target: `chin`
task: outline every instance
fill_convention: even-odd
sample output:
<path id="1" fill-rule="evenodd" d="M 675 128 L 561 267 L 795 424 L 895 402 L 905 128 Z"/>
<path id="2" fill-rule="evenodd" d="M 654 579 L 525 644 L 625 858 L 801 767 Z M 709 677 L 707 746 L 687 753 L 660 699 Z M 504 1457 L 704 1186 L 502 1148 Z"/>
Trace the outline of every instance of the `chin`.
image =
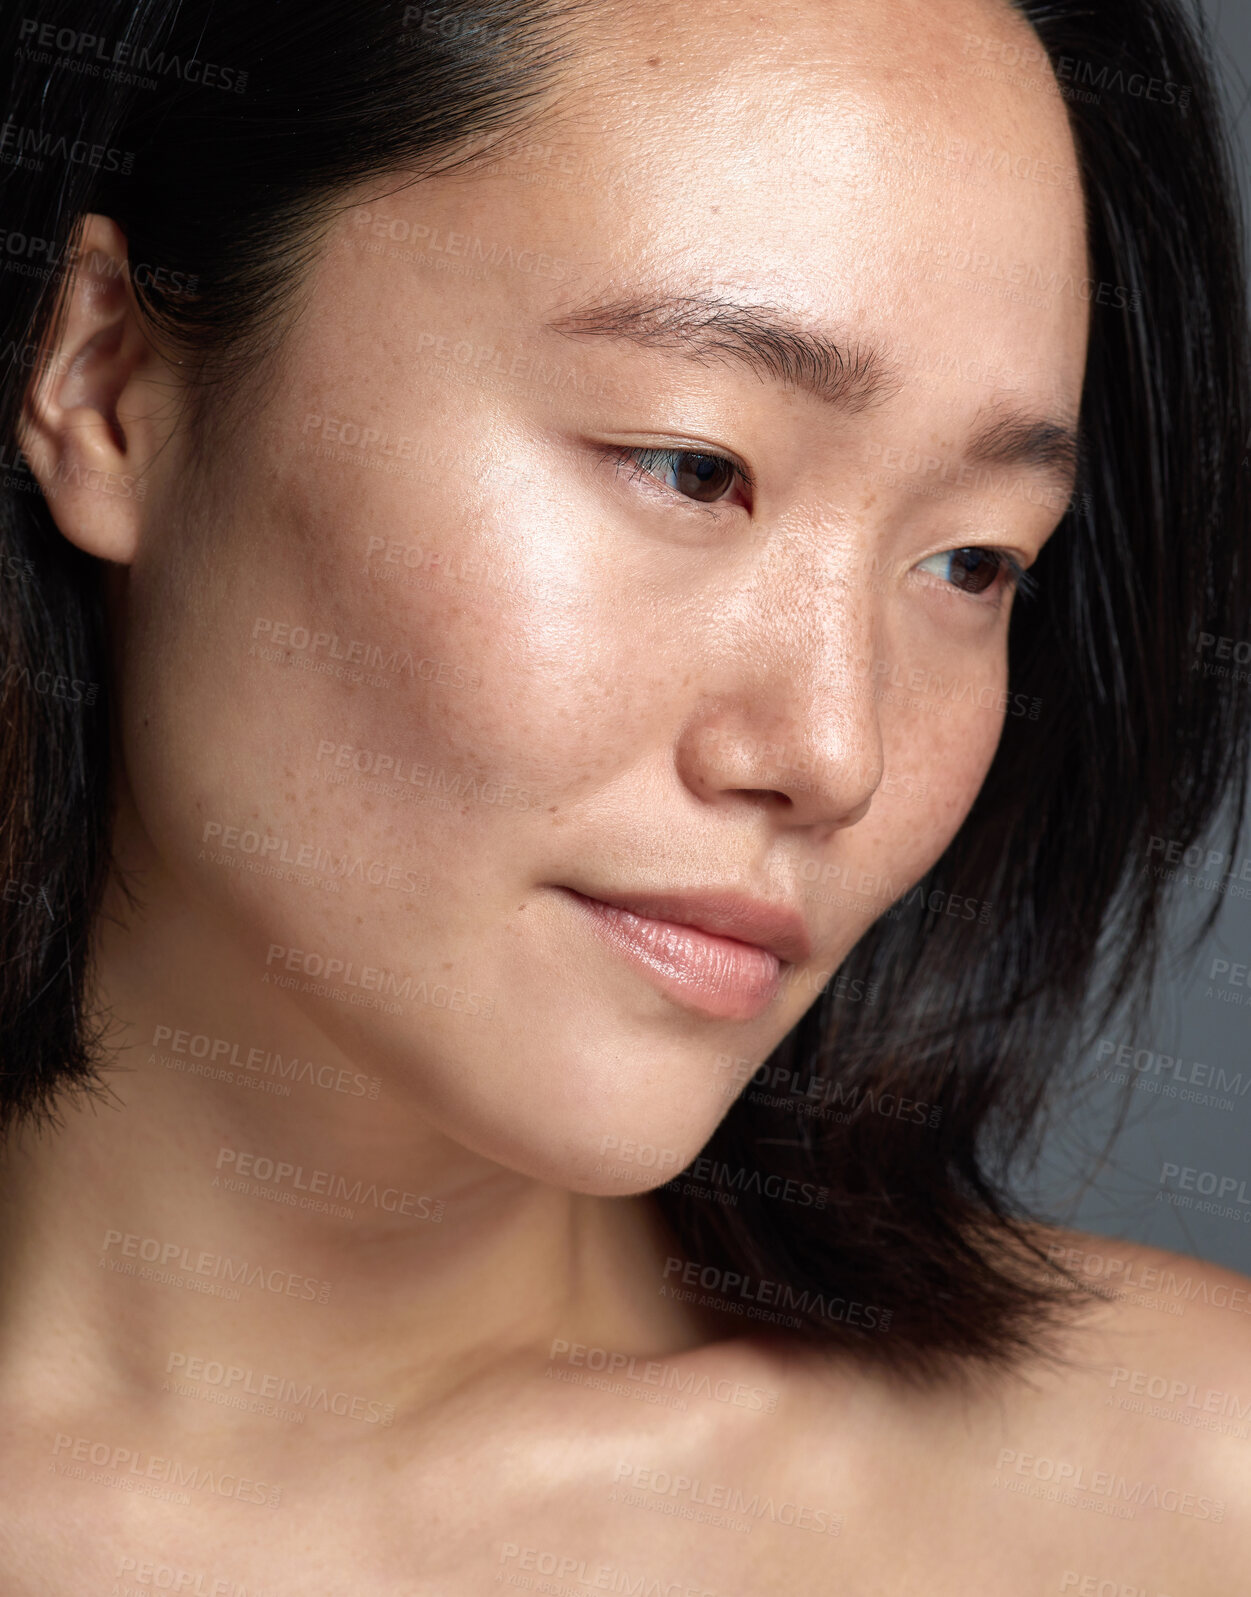
<path id="1" fill-rule="evenodd" d="M 731 1103 L 708 1069 L 699 1083 L 679 1088 L 682 1061 L 636 1069 L 625 1082 L 617 1068 L 588 1068 L 586 1055 L 563 1076 L 551 1071 L 550 1054 L 542 1069 L 509 1071 L 512 1087 L 489 1097 L 440 1094 L 440 1102 L 430 1104 L 431 1117 L 445 1135 L 481 1156 L 529 1178 L 575 1192 L 603 1196 L 630 1196 L 656 1189 L 684 1169 L 702 1150 Z M 663 1097 L 660 1088 L 667 1079 L 676 1084 Z"/>

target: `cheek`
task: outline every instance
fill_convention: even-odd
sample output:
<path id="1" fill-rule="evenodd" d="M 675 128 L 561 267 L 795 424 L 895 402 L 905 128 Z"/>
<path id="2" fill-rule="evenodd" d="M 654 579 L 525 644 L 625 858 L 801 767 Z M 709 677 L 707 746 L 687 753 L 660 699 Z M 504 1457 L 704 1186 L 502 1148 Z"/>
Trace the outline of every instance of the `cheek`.
<path id="1" fill-rule="evenodd" d="M 370 921 L 391 926 L 408 909 L 447 931 L 488 884 L 505 895 L 525 869 L 525 843 L 551 831 L 567 808 L 620 775 L 664 719 L 664 684 L 649 689 L 645 650 L 623 607 L 610 559 L 547 488 L 497 460 L 474 472 L 428 470 L 422 482 L 375 469 L 379 458 L 338 448 L 327 457 L 301 449 L 295 410 L 259 438 L 213 521 L 187 526 L 164 558 L 134 571 L 127 649 L 127 762 L 143 818 L 160 851 L 214 895 L 226 895 L 276 941 L 322 938 L 331 905 L 342 942 L 345 907 L 367 908 L 356 889 L 373 886 Z M 431 452 L 464 451 L 463 439 L 448 422 L 428 439 Z M 248 861 L 304 874 L 259 878 Z M 365 863 L 336 873 L 330 860 Z"/>
<path id="2" fill-rule="evenodd" d="M 975 800 L 993 760 L 1003 727 L 1003 689 L 1000 672 L 968 678 L 966 702 L 930 701 L 919 715 L 893 729 L 893 741 L 899 749 L 897 768 L 912 778 L 913 801 L 906 807 L 911 819 L 905 831 L 900 817 L 899 853 L 919 877 L 938 859 L 959 830 Z"/>
<path id="3" fill-rule="evenodd" d="M 871 924 L 922 878 L 943 853 L 964 822 L 991 765 L 1002 730 L 1005 693 L 1002 670 L 990 665 L 978 672 L 918 675 L 915 670 L 884 673 L 873 689 L 883 741 L 883 777 L 866 817 L 845 833 L 833 836 L 823 858 L 808 859 L 800 870 L 813 926 L 829 928 L 819 945 L 821 970 L 833 971 Z M 951 893 L 959 893 L 962 884 L 952 883 Z"/>
<path id="4" fill-rule="evenodd" d="M 891 638 L 879 663 L 884 669 L 873 689 L 882 731 L 885 771 L 896 775 L 895 790 L 884 782 L 878 824 L 889 822 L 895 833 L 895 854 L 918 878 L 937 860 L 961 826 L 991 766 L 1009 706 L 1006 617 L 962 595 L 926 592 L 917 604 L 918 624 Z"/>
<path id="5" fill-rule="evenodd" d="M 631 998 L 622 1018 L 619 985 L 533 887 L 555 878 L 577 846 L 579 806 L 612 789 L 672 722 L 673 683 L 624 609 L 611 557 L 571 538 L 550 491 L 531 507 L 517 504 L 491 475 L 426 484 L 417 521 L 410 486 L 338 463 L 288 464 L 270 480 L 238 474 L 236 503 L 179 532 L 178 544 L 133 573 L 123 686 L 125 759 L 142 822 L 181 902 L 207 904 L 229 928 L 240 1005 L 271 999 L 274 983 L 345 1051 L 371 1060 L 390 1094 L 475 1150 L 546 1178 L 606 1192 L 644 1189 L 656 1176 L 646 1165 L 590 1157 L 608 1147 L 654 1144 L 685 1164 L 729 1104 L 710 1090 L 715 1053 L 702 1023 L 676 1024 L 659 1002 Z"/>

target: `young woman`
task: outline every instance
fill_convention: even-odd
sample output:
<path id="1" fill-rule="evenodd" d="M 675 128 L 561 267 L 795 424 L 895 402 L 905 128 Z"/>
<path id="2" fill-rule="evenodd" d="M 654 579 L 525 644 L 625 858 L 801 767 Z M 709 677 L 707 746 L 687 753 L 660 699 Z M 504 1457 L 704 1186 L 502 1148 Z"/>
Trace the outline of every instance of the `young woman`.
<path id="1" fill-rule="evenodd" d="M 1251 1283 L 1196 1263 L 1050 1230 L 1015 1211 L 1001 1178 L 1050 1094 L 1088 1001 L 1121 1002 L 1148 967 L 1162 884 L 1143 868 L 1149 837 L 1192 843 L 1244 781 L 1245 690 L 1195 669 L 1198 634 L 1251 637 L 1241 445 L 1248 423 L 1241 261 L 1211 83 L 1193 30 L 1169 0 L 1008 5 L 1002 0 L 690 0 L 60 4 L 10 17 L 4 157 L 3 946 L 0 965 L 6 1139 L 0 1215 L 0 1587 L 8 1594 L 476 1594 L 506 1586 L 556 1593 L 1232 1593 L 1251 1559 L 1251 1452 L 1231 1414 L 1251 1401 Z"/>

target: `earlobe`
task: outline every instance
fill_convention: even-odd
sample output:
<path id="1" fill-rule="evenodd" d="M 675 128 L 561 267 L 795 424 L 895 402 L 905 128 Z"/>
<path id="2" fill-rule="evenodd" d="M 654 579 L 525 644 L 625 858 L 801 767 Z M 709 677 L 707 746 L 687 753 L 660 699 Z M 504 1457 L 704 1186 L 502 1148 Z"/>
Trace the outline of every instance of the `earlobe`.
<path id="1" fill-rule="evenodd" d="M 130 285 L 127 240 L 115 222 L 100 215 L 89 215 L 64 290 L 64 309 L 55 340 L 27 393 L 22 412 L 21 446 L 57 525 L 67 539 L 88 554 L 119 564 L 131 564 L 138 550 L 148 483 L 144 470 L 158 450 L 157 415 L 164 409 L 150 383 L 161 360 L 143 330 Z"/>

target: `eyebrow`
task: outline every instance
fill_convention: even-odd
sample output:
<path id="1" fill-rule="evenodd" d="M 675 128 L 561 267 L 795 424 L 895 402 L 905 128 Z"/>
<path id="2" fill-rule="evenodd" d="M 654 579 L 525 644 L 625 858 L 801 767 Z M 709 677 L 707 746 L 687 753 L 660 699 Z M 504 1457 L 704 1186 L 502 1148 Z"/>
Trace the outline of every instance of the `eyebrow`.
<path id="1" fill-rule="evenodd" d="M 899 391 L 899 375 L 879 350 L 804 327 L 788 313 L 766 304 L 739 303 L 719 296 L 689 296 L 635 296 L 593 303 L 557 315 L 546 324 L 550 330 L 566 336 L 617 339 L 640 347 L 672 352 L 699 362 L 727 361 L 807 393 L 854 415 Z M 1051 478 L 1067 497 L 1073 491 L 1079 463 L 1079 434 L 1067 421 L 1002 409 L 975 433 L 966 451 L 967 460 L 992 467 L 1021 466 Z"/>
<path id="2" fill-rule="evenodd" d="M 588 305 L 558 316 L 546 324 L 559 334 L 620 339 L 642 347 L 670 351 L 701 362 L 721 360 L 737 363 L 761 376 L 796 387 L 853 413 L 864 409 L 894 388 L 880 353 L 857 344 L 848 346 L 828 335 L 803 328 L 786 313 L 768 305 L 744 304 L 712 296 L 678 296 L 650 298 L 628 298 Z"/>
<path id="3" fill-rule="evenodd" d="M 1057 419 L 1032 417 L 1013 410 L 996 416 L 975 433 L 966 451 L 967 460 L 989 466 L 1019 466 L 1035 470 L 1051 478 L 1067 497 L 1072 494 L 1076 483 L 1080 458 L 1078 433 L 1075 427 Z"/>

